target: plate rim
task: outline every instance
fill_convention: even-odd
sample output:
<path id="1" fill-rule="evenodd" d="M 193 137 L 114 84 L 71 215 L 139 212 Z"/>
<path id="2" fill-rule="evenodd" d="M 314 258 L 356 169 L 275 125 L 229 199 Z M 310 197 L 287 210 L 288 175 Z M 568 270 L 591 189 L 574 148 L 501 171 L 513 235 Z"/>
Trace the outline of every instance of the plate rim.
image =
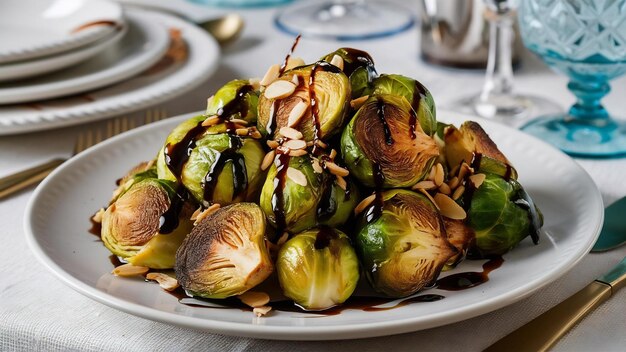
<path id="1" fill-rule="evenodd" d="M 0 106 L 7 104 L 15 104 L 33 102 L 40 100 L 56 98 L 77 94 L 85 91 L 89 91 L 120 82 L 141 73 L 160 60 L 167 51 L 170 41 L 167 28 L 142 16 L 138 16 L 130 10 L 127 14 L 126 30 L 121 31 L 117 40 L 115 35 L 109 39 L 112 43 L 106 42 L 101 50 L 97 50 L 94 56 L 108 48 L 123 42 L 126 35 L 134 28 L 143 33 L 146 38 L 152 40 L 153 44 L 150 50 L 142 51 L 123 66 L 114 64 L 105 69 L 77 77 L 48 82 L 32 84 L 25 86 L 6 88 L 0 86 Z M 18 101 L 4 102 L 5 99 L 15 99 L 15 96 L 26 96 L 30 97 Z M 79 63 L 84 64 L 92 57 Z M 49 91 L 57 92 L 60 90 L 64 92 L 60 94 Z M 2 91 L 12 91 L 3 95 Z M 36 88 L 35 94 L 31 91 Z"/>
<path id="2" fill-rule="evenodd" d="M 57 55 L 66 51 L 75 50 L 93 43 L 114 34 L 116 26 L 99 26 L 89 32 L 85 32 L 78 35 L 49 43 L 41 44 L 29 47 L 25 47 L 8 50 L 4 53 L 0 52 L 0 64 L 11 64 L 27 60 L 33 60 L 51 55 Z M 83 6 L 107 6 L 110 12 L 115 12 L 115 17 L 107 19 L 114 22 L 118 25 L 125 25 L 124 10 L 122 4 L 114 1 L 92 0 L 87 4 L 83 4 Z"/>
<path id="3" fill-rule="evenodd" d="M 507 126 L 503 126 L 515 135 L 519 134 L 531 138 L 543 148 L 547 148 L 567 158 L 593 188 L 591 191 L 598 206 L 595 210 L 597 222 L 592 233 L 587 238 L 586 242 L 566 261 L 546 276 L 528 282 L 494 298 L 466 307 L 431 314 L 430 321 L 424 322 L 416 318 L 370 323 L 361 323 L 346 325 L 318 326 L 314 328 L 303 326 L 272 326 L 214 320 L 180 315 L 162 311 L 118 298 L 110 294 L 98 290 L 74 277 L 48 257 L 36 240 L 32 226 L 35 206 L 47 187 L 61 172 L 76 162 L 87 158 L 100 147 L 116 143 L 119 138 L 131 138 L 150 129 L 156 129 L 161 126 L 183 121 L 198 112 L 178 116 L 134 129 L 114 137 L 79 154 L 57 169 L 38 186 L 29 200 L 25 210 L 24 225 L 27 243 L 33 253 L 56 277 L 76 291 L 98 302 L 133 315 L 169 324 L 203 330 L 219 334 L 276 340 L 336 340 L 384 336 L 416 331 L 446 325 L 476 317 L 499 309 L 519 301 L 558 279 L 572 269 L 589 251 L 595 242 L 601 230 L 604 218 L 604 207 L 601 194 L 595 182 L 582 166 L 565 154 L 543 141 Z M 498 123 L 469 115 L 439 110 L 441 114 L 462 116 L 482 124 L 497 124 Z"/>

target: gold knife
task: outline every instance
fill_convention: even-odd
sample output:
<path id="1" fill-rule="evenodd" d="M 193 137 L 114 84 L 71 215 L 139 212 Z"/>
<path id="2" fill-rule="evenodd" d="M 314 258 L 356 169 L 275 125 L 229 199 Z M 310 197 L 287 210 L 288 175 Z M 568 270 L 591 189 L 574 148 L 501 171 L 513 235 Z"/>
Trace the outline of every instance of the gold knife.
<path id="1" fill-rule="evenodd" d="M 607 300 L 612 294 L 626 285 L 626 257 L 621 262 L 607 273 L 564 301 L 549 310 L 506 336 L 487 348 L 484 352 L 509 351 L 546 351 L 556 343 L 562 336 L 591 311 Z"/>

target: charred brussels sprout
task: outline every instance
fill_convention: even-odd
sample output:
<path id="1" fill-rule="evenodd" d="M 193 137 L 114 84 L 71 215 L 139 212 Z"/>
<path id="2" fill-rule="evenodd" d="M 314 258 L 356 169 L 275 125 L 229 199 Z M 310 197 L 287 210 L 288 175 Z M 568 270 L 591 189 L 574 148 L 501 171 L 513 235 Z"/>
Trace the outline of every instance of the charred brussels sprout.
<path id="1" fill-rule="evenodd" d="M 327 227 L 323 227 L 310 230 L 297 235 L 285 243 L 279 252 L 276 265 L 280 284 L 285 295 L 306 310 L 323 310 L 342 303 L 350 297 L 356 287 L 359 277 L 359 271 L 358 260 L 347 236 L 340 231 Z"/>
<path id="2" fill-rule="evenodd" d="M 258 206 L 252 203 L 238 203 L 220 209 L 203 219 L 200 223 L 196 225 L 180 247 L 176 255 L 176 264 L 175 268 L 176 276 L 184 289 L 193 295 L 208 298 L 225 298 L 241 294 L 262 282 L 273 272 L 273 265 L 269 255 L 265 241 L 265 232 L 266 226 L 264 214 Z"/>
<path id="3" fill-rule="evenodd" d="M 475 232 L 475 241 L 470 251 L 470 257 L 484 257 L 504 254 L 518 244 L 521 240 L 530 235 L 536 244 L 538 240 L 538 232 L 542 224 L 542 217 L 531 199 L 518 182 L 512 179 L 508 180 L 493 174 L 487 174 L 485 179 L 482 183 L 472 194 L 469 206 L 468 217 L 468 224 Z"/>
<path id="4" fill-rule="evenodd" d="M 407 190 L 390 190 L 382 193 L 382 205 L 376 201 L 366 209 L 359 220 L 355 243 L 364 270 L 370 283 L 375 290 L 392 297 L 402 297 L 413 294 L 436 279 L 442 268 L 450 258 L 459 252 L 449 243 L 442 220 L 434 204 L 426 196 Z M 378 217 L 371 217 L 372 212 L 380 212 Z"/>
<path id="5" fill-rule="evenodd" d="M 418 81 L 401 75 L 393 74 L 384 74 L 375 79 L 373 83 L 373 89 L 371 93 L 375 95 L 386 94 L 397 95 L 405 98 L 417 114 L 418 122 L 426 135 L 433 136 L 436 131 L 437 126 L 436 117 L 436 112 L 434 100 L 430 92 Z"/>
<path id="6" fill-rule="evenodd" d="M 226 119 L 242 119 L 252 124 L 256 123 L 257 119 L 257 113 L 258 95 L 248 80 L 233 80 L 225 85 L 217 91 L 213 97 L 208 101 L 206 113 L 207 116 L 218 115 Z"/>
<path id="7" fill-rule="evenodd" d="M 311 65 L 298 67 L 284 73 L 279 79 L 292 82 L 296 76 L 298 83 L 294 93 L 284 99 L 269 99 L 262 93 L 259 99 L 257 127 L 261 133 L 271 139 L 278 137 L 278 132 L 280 128 L 288 126 L 289 115 L 295 106 L 302 102 L 309 106 L 297 124 L 290 126 L 302 132 L 305 140 L 310 141 L 317 138 L 326 139 L 339 132 L 345 117 L 350 99 L 350 82 L 344 73 L 336 67 L 322 61 Z"/>
<path id="8" fill-rule="evenodd" d="M 410 187 L 420 181 L 430 169 L 432 165 L 437 158 L 439 151 L 435 140 L 424 132 L 417 120 L 413 110 L 407 101 L 400 96 L 392 95 L 379 95 L 369 98 L 357 112 L 344 130 L 341 140 L 342 154 L 352 176 L 356 177 L 362 184 L 371 187 L 375 186 L 374 173 L 374 165 L 380 166 L 380 171 L 384 177 L 383 188 Z"/>
<path id="9" fill-rule="evenodd" d="M 176 193 L 172 182 L 153 178 L 148 178 L 140 176 L 140 180 L 134 183 L 113 203 L 106 210 L 102 218 L 102 226 L 101 237 L 104 244 L 112 253 L 135 265 L 145 266 L 156 269 L 173 268 L 176 251 L 193 226 L 189 218 L 193 209 L 190 205 L 184 203 Z M 168 223 L 169 229 L 165 229 L 166 216 Z"/>
<path id="10" fill-rule="evenodd" d="M 351 48 L 340 48 L 335 51 L 323 57 L 322 60 L 330 63 L 335 56 L 341 57 L 343 61 L 343 71 L 349 78 L 352 90 L 352 98 L 357 98 L 368 93 L 371 83 L 377 75 L 372 57 L 367 52 Z"/>
<path id="11" fill-rule="evenodd" d="M 196 201 L 204 204 L 217 203 L 225 205 L 237 202 L 257 199 L 265 174 L 260 167 L 265 153 L 259 141 L 249 138 L 236 136 L 229 133 L 221 133 L 227 130 L 224 123 L 205 128 L 201 124 L 206 116 L 198 116 L 184 122 L 175 129 L 166 140 L 165 146 L 158 155 L 157 162 L 158 177 L 165 179 L 179 181 L 187 188 Z M 177 156 L 176 149 L 182 149 L 184 161 L 174 160 Z M 190 134 L 194 134 L 193 138 L 188 138 Z"/>

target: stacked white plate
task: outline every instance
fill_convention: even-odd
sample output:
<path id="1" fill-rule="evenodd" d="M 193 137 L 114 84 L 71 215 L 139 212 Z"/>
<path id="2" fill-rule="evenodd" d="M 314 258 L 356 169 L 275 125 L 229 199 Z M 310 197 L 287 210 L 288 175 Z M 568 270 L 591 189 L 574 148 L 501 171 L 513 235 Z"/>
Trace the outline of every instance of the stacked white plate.
<path id="1" fill-rule="evenodd" d="M 214 39 L 192 24 L 171 16 L 150 11 L 124 9 L 117 3 L 104 0 L 1 0 L 0 5 L 0 135 L 33 131 L 87 122 L 147 107 L 165 98 L 171 98 L 199 85 L 215 70 L 219 56 L 219 49 Z"/>

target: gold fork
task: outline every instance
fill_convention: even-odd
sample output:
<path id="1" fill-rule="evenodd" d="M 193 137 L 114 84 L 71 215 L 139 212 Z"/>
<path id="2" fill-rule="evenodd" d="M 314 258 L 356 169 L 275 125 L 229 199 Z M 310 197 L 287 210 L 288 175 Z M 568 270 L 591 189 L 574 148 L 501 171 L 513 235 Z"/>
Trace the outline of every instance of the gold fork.
<path id="1" fill-rule="evenodd" d="M 40 182 L 46 177 L 57 167 L 70 158 L 56 158 L 44 163 L 16 173 L 0 178 L 0 200 L 28 187 L 36 184 Z M 126 117 L 119 117 L 108 121 L 104 126 L 101 124 L 96 127 L 93 127 L 79 133 L 75 143 L 72 155 L 73 156 L 109 138 L 121 133 L 137 127 L 136 120 Z M 151 109 L 146 112 L 142 125 L 165 119 L 168 115 L 164 109 Z"/>

